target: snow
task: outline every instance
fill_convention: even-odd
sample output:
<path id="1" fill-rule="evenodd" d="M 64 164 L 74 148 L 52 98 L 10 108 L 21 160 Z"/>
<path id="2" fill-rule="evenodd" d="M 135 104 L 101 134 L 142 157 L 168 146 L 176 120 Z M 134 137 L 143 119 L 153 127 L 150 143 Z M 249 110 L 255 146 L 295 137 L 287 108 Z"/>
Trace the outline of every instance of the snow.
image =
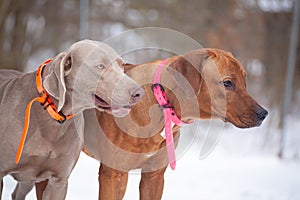
<path id="1" fill-rule="evenodd" d="M 207 157 L 200 159 L 201 145 L 204 137 L 207 132 L 201 127 L 206 127 L 201 121 L 199 132 L 187 150 L 178 160 L 176 169 L 173 172 L 169 167 L 165 175 L 165 188 L 162 200 L 202 199 L 203 200 L 300 200 L 300 161 L 292 159 L 278 159 L 275 154 L 265 150 L 262 140 L 265 137 L 266 125 L 262 127 L 242 130 L 229 125 L 225 125 L 219 138 L 216 146 Z M 99 162 L 86 156 L 85 154 L 81 154 L 80 159 L 70 177 L 67 200 L 84 200 L 97 199 L 98 193 L 98 172 Z M 138 170 L 130 172 L 127 191 L 123 200 L 139 200 L 138 188 L 140 176 Z M 4 189 L 3 200 L 9 199 L 15 184 L 11 177 L 6 176 L 4 180 Z M 295 135 L 300 126 L 294 122 L 292 131 Z M 26 199 L 36 199 L 34 190 L 29 195 Z M 299 139 L 297 143 L 299 147 Z"/>

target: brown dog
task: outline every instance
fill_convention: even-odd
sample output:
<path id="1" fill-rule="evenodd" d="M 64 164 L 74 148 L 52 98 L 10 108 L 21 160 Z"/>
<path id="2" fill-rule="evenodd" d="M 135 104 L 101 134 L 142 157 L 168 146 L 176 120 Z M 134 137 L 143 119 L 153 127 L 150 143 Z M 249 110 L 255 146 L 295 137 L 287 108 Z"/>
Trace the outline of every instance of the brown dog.
<path id="1" fill-rule="evenodd" d="M 104 112 L 91 111 L 85 113 L 86 124 L 85 129 L 85 139 L 84 144 L 87 151 L 91 153 L 93 157 L 101 161 L 99 176 L 100 189 L 99 194 L 99 200 L 119 200 L 123 198 L 126 188 L 129 170 L 141 168 L 142 172 L 140 186 L 140 200 L 156 200 L 161 199 L 164 182 L 164 173 L 168 164 L 167 154 L 165 148 L 165 140 L 160 134 L 164 128 L 162 108 L 159 107 L 151 89 L 153 75 L 160 61 L 135 66 L 126 64 L 125 70 L 128 75 L 144 87 L 145 93 L 141 102 L 133 106 L 129 117 L 117 118 Z M 168 67 L 164 68 L 161 78 L 161 83 L 165 88 L 166 94 L 180 119 L 187 122 L 197 119 L 208 119 L 212 118 L 219 119 L 229 122 L 240 128 L 247 128 L 259 126 L 269 113 L 259 105 L 246 91 L 246 73 L 240 64 L 230 53 L 215 49 L 204 49 L 190 52 L 182 56 L 170 57 L 167 63 Z M 175 143 L 179 140 L 179 128 L 175 125 L 173 132 Z"/>

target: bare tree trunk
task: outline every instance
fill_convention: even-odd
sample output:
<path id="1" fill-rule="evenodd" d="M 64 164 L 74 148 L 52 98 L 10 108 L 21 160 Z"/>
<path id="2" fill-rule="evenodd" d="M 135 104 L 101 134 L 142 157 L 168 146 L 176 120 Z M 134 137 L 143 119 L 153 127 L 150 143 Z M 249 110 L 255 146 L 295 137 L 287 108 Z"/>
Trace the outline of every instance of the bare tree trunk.
<path id="1" fill-rule="evenodd" d="M 26 40 L 26 17 L 26 9 L 27 5 L 23 3 L 15 12 L 15 20 L 14 29 L 12 33 L 11 52 L 8 56 L 10 65 L 15 69 L 19 70 L 21 71 L 24 67 L 23 47 Z"/>
<path id="2" fill-rule="evenodd" d="M 290 44 L 289 54 L 288 61 L 288 66 L 285 83 L 284 97 L 282 116 L 281 114 L 282 121 L 282 125 L 280 143 L 280 147 L 278 155 L 281 159 L 284 155 L 285 145 L 286 141 L 287 123 L 287 118 L 291 100 L 293 84 L 294 71 L 295 67 L 297 50 L 299 26 L 299 15 L 300 5 L 299 1 L 295 1 L 293 19 L 292 29 L 291 33 Z"/>
<path id="3" fill-rule="evenodd" d="M 266 67 L 266 74 L 265 81 L 266 91 L 268 91 L 271 98 L 270 101 L 270 105 L 271 109 L 279 110 L 280 114 L 282 111 L 282 107 L 283 100 L 282 91 L 284 91 L 284 80 L 282 77 L 286 72 L 286 67 L 288 52 L 288 45 L 287 38 L 289 38 L 290 28 L 290 23 L 291 13 L 265 13 L 265 22 L 266 26 L 265 29 L 265 50 L 264 63 Z M 282 129 L 282 119 L 280 117 L 278 127 Z"/>

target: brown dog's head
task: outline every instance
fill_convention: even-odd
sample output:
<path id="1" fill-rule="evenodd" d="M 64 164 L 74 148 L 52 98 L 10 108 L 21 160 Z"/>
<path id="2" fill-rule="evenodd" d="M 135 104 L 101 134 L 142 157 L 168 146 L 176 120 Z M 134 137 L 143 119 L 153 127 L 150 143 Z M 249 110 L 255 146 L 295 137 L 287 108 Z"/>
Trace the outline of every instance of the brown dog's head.
<path id="1" fill-rule="evenodd" d="M 199 118 L 217 118 L 230 122 L 236 126 L 242 128 L 248 128 L 261 125 L 262 121 L 267 117 L 268 112 L 257 103 L 248 93 L 246 89 L 246 73 L 239 62 L 233 57 L 231 53 L 216 49 L 202 49 L 200 50 L 192 51 L 174 60 L 170 65 L 174 69 L 185 77 L 193 89 L 197 97 L 200 109 L 200 114 Z"/>

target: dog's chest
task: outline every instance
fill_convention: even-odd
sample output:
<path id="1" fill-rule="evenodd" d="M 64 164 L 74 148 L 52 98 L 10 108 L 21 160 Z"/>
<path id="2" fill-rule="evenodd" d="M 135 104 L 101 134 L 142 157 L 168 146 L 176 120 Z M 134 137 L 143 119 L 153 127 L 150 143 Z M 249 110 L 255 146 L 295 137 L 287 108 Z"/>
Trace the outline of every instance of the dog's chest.
<path id="1" fill-rule="evenodd" d="M 34 126 L 34 123 L 29 130 L 28 138 L 25 144 L 24 152 L 29 156 L 35 156 L 43 158 L 52 159 L 66 155 L 70 154 L 72 150 L 76 150 L 82 143 L 78 136 L 77 131 L 73 122 L 66 122 L 66 124 L 60 124 L 53 120 L 51 125 L 47 124 L 47 121 L 48 120 L 40 120 L 39 123 L 43 125 L 38 126 Z M 46 121 L 44 124 L 43 121 Z"/>

